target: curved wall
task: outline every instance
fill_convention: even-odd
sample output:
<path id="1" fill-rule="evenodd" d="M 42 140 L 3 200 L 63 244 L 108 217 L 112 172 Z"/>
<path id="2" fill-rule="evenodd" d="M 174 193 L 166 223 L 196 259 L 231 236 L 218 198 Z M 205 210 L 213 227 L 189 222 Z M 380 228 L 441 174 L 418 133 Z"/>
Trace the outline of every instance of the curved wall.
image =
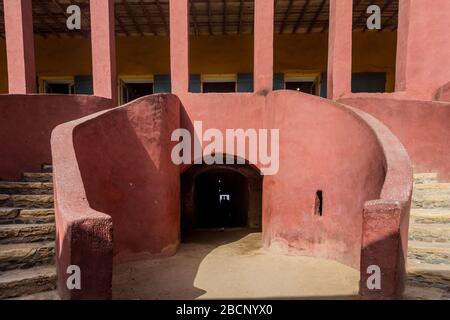
<path id="1" fill-rule="evenodd" d="M 74 297 L 109 297 L 111 293 L 111 281 L 106 271 L 112 270 L 112 246 L 116 262 L 171 254 L 175 253 L 179 241 L 180 207 L 180 174 L 192 165 L 176 166 L 171 161 L 171 152 L 175 144 L 170 139 L 173 129 L 186 128 L 197 140 L 203 138 L 194 133 L 194 123 L 202 120 L 203 132 L 208 129 L 280 129 L 280 147 L 279 170 L 277 174 L 263 177 L 263 237 L 266 247 L 294 253 L 335 259 L 360 270 L 362 280 L 367 274 L 363 267 L 370 263 L 381 265 L 384 269 L 383 278 L 389 285 L 379 292 L 366 292 L 362 281 L 360 293 L 367 296 L 391 297 L 401 293 L 404 273 L 404 249 L 412 182 L 409 158 L 398 140 L 378 121 L 364 113 L 324 99 L 291 91 L 276 91 L 265 96 L 250 94 L 182 94 L 179 101 L 174 95 L 156 95 L 137 100 L 127 105 L 62 125 L 54 131 L 52 139 L 55 182 L 59 264 L 58 274 L 61 282 L 67 276 L 63 267 L 75 261 L 83 268 L 86 279 L 94 279 L 99 270 L 105 270 L 103 282 Z M 318 190 L 323 191 L 323 217 L 314 215 L 315 195 Z M 85 219 L 92 222 L 84 227 L 76 227 Z M 64 298 L 74 298 L 73 293 L 61 292 Z M 73 246 L 77 239 L 85 239 L 81 246 Z M 252 164 L 262 171 L 263 164 L 257 161 Z M 89 260 L 92 255 L 106 257 L 102 259 Z M 386 250 L 390 250 L 390 256 L 385 255 Z M 113 232 L 114 242 L 109 236 Z"/>
<path id="2" fill-rule="evenodd" d="M 40 170 L 43 163 L 51 163 L 51 155 L 50 138 L 52 130 L 58 125 L 112 107 L 111 101 L 106 99 L 92 96 L 32 95 L 0 95 L 0 147 L 4 156 L 0 157 L 0 179 L 7 180 L 19 180 L 21 172 L 28 171 L 35 172 Z"/>
<path id="3" fill-rule="evenodd" d="M 276 92 L 268 97 L 268 121 L 271 127 L 279 127 L 281 131 L 280 150 L 280 170 L 277 175 L 268 177 L 264 183 L 264 241 L 267 246 L 280 248 L 285 251 L 334 259 L 359 269 L 361 247 L 362 213 L 366 201 L 379 199 L 385 176 L 385 158 L 379 143 L 368 125 L 346 108 L 322 99 L 293 92 Z M 318 216 L 314 214 L 316 191 L 323 191 L 323 216 Z"/>
<path id="4" fill-rule="evenodd" d="M 112 217 L 114 226 L 114 255 L 117 262 L 144 258 L 148 256 L 173 254 L 177 250 L 179 234 L 179 168 L 172 163 L 170 156 L 173 144 L 170 139 L 173 130 L 179 127 L 179 100 L 173 96 L 152 96 L 140 99 L 132 103 L 95 117 L 77 126 L 74 132 L 74 145 L 88 200 L 93 209 L 106 213 Z"/>

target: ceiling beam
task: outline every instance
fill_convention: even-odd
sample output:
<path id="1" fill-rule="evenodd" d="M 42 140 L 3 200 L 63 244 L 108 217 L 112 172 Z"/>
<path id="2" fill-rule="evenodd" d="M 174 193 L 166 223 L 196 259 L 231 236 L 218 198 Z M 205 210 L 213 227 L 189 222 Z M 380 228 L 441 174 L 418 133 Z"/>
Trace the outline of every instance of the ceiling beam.
<path id="1" fill-rule="evenodd" d="M 226 29 L 227 19 L 227 5 L 226 0 L 222 0 L 223 6 L 223 20 L 222 31 L 223 35 L 226 35 L 227 33 Z"/>
<path id="2" fill-rule="evenodd" d="M 387 27 L 390 22 L 397 16 L 398 18 L 398 11 L 394 10 L 392 15 L 387 19 L 383 22 L 382 21 L 382 26 L 386 26 Z M 384 30 L 384 27 L 377 31 L 380 32 Z M 390 3 L 390 5 L 394 4 L 394 1 L 392 0 Z M 396 26 L 393 29 L 394 31 L 397 26 Z M 390 7 L 388 6 L 387 6 L 386 9 Z"/>
<path id="3" fill-rule="evenodd" d="M 140 7 L 144 13 L 148 24 L 150 28 L 153 35 L 155 36 L 157 35 L 157 31 L 151 17 L 151 14 L 143 1 L 144 0 L 139 0 L 139 3 Z"/>
<path id="4" fill-rule="evenodd" d="M 240 34 L 242 29 L 242 17 L 244 8 L 243 1 L 244 0 L 240 0 L 239 14 L 238 27 L 238 34 Z"/>
<path id="5" fill-rule="evenodd" d="M 320 4 L 319 8 L 316 12 L 313 19 L 310 24 L 307 31 L 308 35 L 312 30 L 313 28 L 316 23 L 317 19 L 321 13 L 324 7 L 327 0 L 322 0 L 321 4 Z"/>
<path id="6" fill-rule="evenodd" d="M 293 6 L 293 0 L 290 0 L 286 11 L 280 28 L 279 34 L 283 34 L 283 33 L 285 29 L 287 20 L 289 16 Z"/>
<path id="7" fill-rule="evenodd" d="M 67 8 L 66 8 L 57 0 L 52 0 L 52 4 L 53 3 L 59 8 L 63 15 L 67 17 Z M 76 36 L 75 35 L 74 32 L 69 32 L 69 36 L 72 37 Z M 81 34 L 84 36 L 85 36 L 82 32 Z"/>
<path id="8" fill-rule="evenodd" d="M 192 19 L 194 26 L 194 33 L 197 37 L 199 34 L 199 30 L 197 16 L 197 12 L 194 4 L 192 0 L 189 0 L 190 10 L 190 15 L 192 15 Z"/>
<path id="9" fill-rule="evenodd" d="M 207 0 L 207 4 L 208 18 L 208 30 L 210 35 L 213 35 L 212 28 L 212 24 L 211 26 L 212 20 L 211 22 L 212 17 L 211 10 L 211 1 L 209 0 Z"/>
<path id="10" fill-rule="evenodd" d="M 132 21 L 134 26 L 138 33 L 142 36 L 144 36 L 144 34 L 135 17 L 131 8 L 126 0 L 122 0 L 121 3 L 124 6 L 127 13 Z"/>
<path id="11" fill-rule="evenodd" d="M 166 29 L 167 34 L 169 34 L 169 27 L 167 21 L 167 20 L 164 14 L 164 11 L 161 4 L 159 0 L 155 0 L 156 4 L 157 7 L 160 15 L 161 20 L 162 20 L 164 25 Z"/>
<path id="12" fill-rule="evenodd" d="M 293 29 L 292 33 L 297 33 L 299 28 L 300 28 L 301 22 L 302 22 L 305 15 L 308 7 L 311 1 L 312 0 L 306 0 L 305 4 L 303 5 L 302 10 Z"/>

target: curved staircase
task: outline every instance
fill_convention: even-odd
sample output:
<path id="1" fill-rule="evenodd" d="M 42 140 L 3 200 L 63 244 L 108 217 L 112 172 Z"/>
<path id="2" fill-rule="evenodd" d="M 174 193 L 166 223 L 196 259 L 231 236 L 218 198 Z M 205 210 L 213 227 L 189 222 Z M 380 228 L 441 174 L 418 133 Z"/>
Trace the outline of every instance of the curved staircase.
<path id="1" fill-rule="evenodd" d="M 12 298 L 38 294 L 56 289 L 56 270 L 54 265 L 55 255 L 55 231 L 53 201 L 52 166 L 45 165 L 42 173 L 24 173 L 21 182 L 0 182 L 0 299 Z"/>
<path id="2" fill-rule="evenodd" d="M 433 173 L 427 173 L 425 174 L 415 174 L 415 179 L 411 213 L 409 240 L 408 265 L 408 280 L 405 295 L 406 299 L 440 299 L 450 300 L 450 183 L 440 183 L 437 178 L 437 174 Z"/>

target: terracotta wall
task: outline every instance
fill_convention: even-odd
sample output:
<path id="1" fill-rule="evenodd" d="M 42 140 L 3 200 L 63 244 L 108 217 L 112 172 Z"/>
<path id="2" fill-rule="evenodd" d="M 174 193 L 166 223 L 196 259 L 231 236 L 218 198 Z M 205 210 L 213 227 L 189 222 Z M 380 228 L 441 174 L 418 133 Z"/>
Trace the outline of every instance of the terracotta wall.
<path id="1" fill-rule="evenodd" d="M 397 294 L 403 282 L 396 275 L 404 273 L 402 245 L 405 237 L 404 231 L 391 234 L 393 230 L 408 230 L 401 226 L 407 221 L 412 182 L 408 156 L 394 136 L 374 118 L 330 101 L 292 91 L 277 91 L 266 96 L 251 94 L 187 94 L 179 96 L 182 105 L 174 95 L 157 95 L 144 98 L 113 110 L 100 113 L 59 126 L 52 135 L 53 160 L 55 175 L 56 208 L 58 236 L 58 252 L 63 253 L 58 265 L 60 281 L 65 280 L 64 265 L 79 264 L 84 271 L 84 280 L 95 282 L 96 286 L 89 286 L 86 292 L 62 293 L 64 298 L 91 297 L 110 297 L 112 258 L 112 245 L 116 262 L 175 253 L 179 239 L 180 207 L 180 173 L 190 166 L 176 167 L 170 159 L 171 150 L 175 143 L 169 141 L 172 131 L 180 126 L 187 129 L 198 139 L 193 130 L 193 121 L 202 121 L 204 130 L 211 128 L 220 129 L 255 128 L 280 129 L 280 169 L 276 175 L 263 177 L 263 237 L 266 246 L 275 250 L 331 258 L 357 268 L 370 262 L 378 263 L 386 268 L 383 279 L 392 284 L 377 295 L 385 297 Z M 375 221 L 383 214 L 389 215 L 394 204 L 398 219 L 390 219 L 372 226 L 362 213 L 374 214 Z M 315 194 L 318 189 L 323 192 L 323 217 L 314 215 Z M 377 248 L 377 255 L 360 255 L 369 248 Z M 388 258 L 382 253 L 384 247 L 394 251 Z M 104 259 L 89 260 L 90 255 L 103 255 Z M 362 231 L 366 229 L 371 238 L 366 239 Z M 256 160 L 255 165 L 261 170 L 264 166 Z M 104 271 L 101 278 L 94 276 L 100 271 Z M 114 231 L 114 243 L 109 236 Z M 373 206 L 369 200 L 377 200 Z M 72 245 L 80 240 L 79 246 Z M 86 219 L 86 224 L 78 225 Z"/>
<path id="2" fill-rule="evenodd" d="M 450 181 L 450 149 L 449 145 L 450 137 L 450 103 L 413 100 L 406 100 L 383 97 L 385 95 L 375 95 L 371 97 L 365 97 L 363 95 L 359 97 L 342 99 L 341 102 L 358 108 L 372 115 L 384 123 L 398 138 L 406 148 L 413 162 L 415 172 L 439 172 L 439 178 L 445 181 Z"/>
<path id="3" fill-rule="evenodd" d="M 276 91 L 266 97 L 248 94 L 215 94 L 201 95 L 191 94 L 180 96 L 186 113 L 182 117 L 182 126 L 192 131 L 192 122 L 202 120 L 204 130 L 214 127 L 223 131 L 228 128 L 280 128 L 280 170 L 277 175 L 264 177 L 263 197 L 264 201 L 263 220 L 264 239 L 267 246 L 282 250 L 334 259 L 359 269 L 361 245 L 362 210 L 366 201 L 378 199 L 384 182 L 384 162 L 383 153 L 374 134 L 363 121 L 346 109 L 332 102 L 312 96 L 286 91 Z M 315 195 L 318 190 L 324 191 L 324 217 L 314 216 Z"/>
<path id="4" fill-rule="evenodd" d="M 39 172 L 43 163 L 51 163 L 50 135 L 53 129 L 58 125 L 111 107 L 111 101 L 93 96 L 61 96 L 23 95 L 0 95 L 0 147 L 2 156 L 0 158 L 0 179 L 9 180 L 17 180 L 24 171 Z"/>
<path id="5" fill-rule="evenodd" d="M 128 107 L 119 108 L 81 124 L 74 129 L 74 145 L 89 203 L 91 207 L 112 217 L 114 225 L 114 250 L 115 258 L 118 262 L 160 255 L 170 255 L 176 252 L 179 235 L 179 168 L 172 163 L 170 155 L 174 144 L 170 138 L 173 131 L 179 127 L 179 102 L 174 96 L 151 96 L 137 101 Z"/>
<path id="6" fill-rule="evenodd" d="M 397 72 L 396 91 L 407 91 L 411 97 L 426 100 L 432 100 L 437 90 L 450 80 L 450 70 L 447 66 L 450 59 L 450 33 L 446 31 L 450 29 L 450 21 L 449 17 L 450 7 L 450 1 L 446 0 L 400 0 L 398 46 L 397 51 L 398 55 Z"/>

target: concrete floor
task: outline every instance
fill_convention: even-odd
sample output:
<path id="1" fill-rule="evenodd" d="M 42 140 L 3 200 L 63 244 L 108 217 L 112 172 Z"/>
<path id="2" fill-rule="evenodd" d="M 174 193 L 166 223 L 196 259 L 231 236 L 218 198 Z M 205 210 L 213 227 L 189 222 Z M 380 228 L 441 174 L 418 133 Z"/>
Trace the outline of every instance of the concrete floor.
<path id="1" fill-rule="evenodd" d="M 113 299 L 249 299 L 253 298 L 270 299 L 357 299 L 359 276 L 358 271 L 336 262 L 317 258 L 288 256 L 266 251 L 262 247 L 261 233 L 247 230 L 228 230 L 224 232 L 212 231 L 200 231 L 188 237 L 180 247 L 179 252 L 171 258 L 150 260 L 125 264 L 115 267 L 113 279 Z"/>

